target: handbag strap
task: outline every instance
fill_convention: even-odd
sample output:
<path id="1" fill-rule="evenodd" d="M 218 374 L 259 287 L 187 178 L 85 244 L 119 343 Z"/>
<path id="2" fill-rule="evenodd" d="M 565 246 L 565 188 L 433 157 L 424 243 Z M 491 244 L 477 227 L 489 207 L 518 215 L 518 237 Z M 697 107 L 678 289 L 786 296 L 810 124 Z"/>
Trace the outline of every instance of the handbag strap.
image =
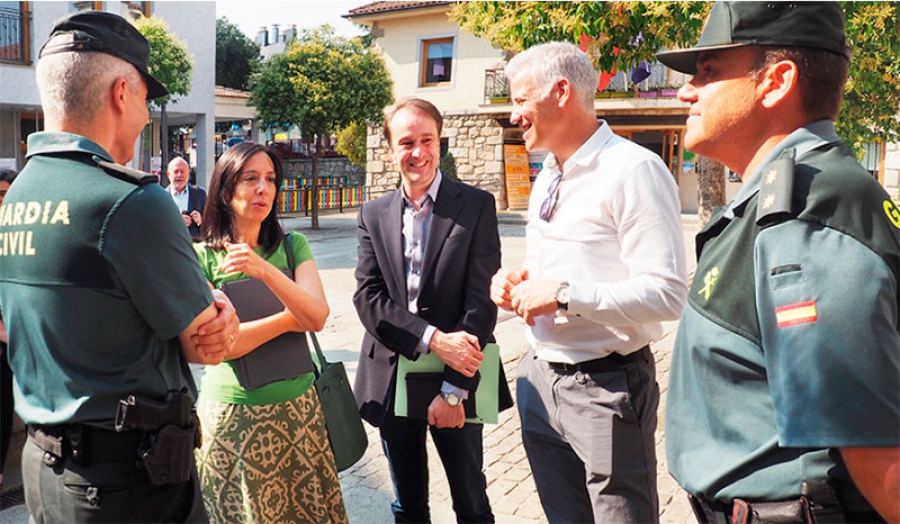
<path id="1" fill-rule="evenodd" d="M 325 369 L 329 364 L 321 348 L 316 336 L 314 332 L 306 332 L 312 341 L 314 347 L 316 352 L 318 362 L 321 369 Z M 320 371 L 314 366 L 315 373 L 317 378 L 319 377 Z"/>
<path id="2" fill-rule="evenodd" d="M 283 240 L 283 244 L 287 260 L 288 267 L 293 275 L 295 269 L 295 260 L 292 246 L 291 233 L 289 232 L 285 234 Z"/>
<path id="3" fill-rule="evenodd" d="M 316 378 L 319 378 L 320 374 L 319 368 L 324 369 L 328 363 L 321 349 L 320 345 L 314 332 L 307 332 L 307 334 L 312 341 L 314 347 L 317 355 L 317 360 L 319 364 L 319 367 L 314 366 L 314 370 Z M 291 234 L 289 232 L 284 235 L 283 243 L 286 255 L 288 266 L 293 274 L 295 268 L 295 260 L 292 247 Z"/>

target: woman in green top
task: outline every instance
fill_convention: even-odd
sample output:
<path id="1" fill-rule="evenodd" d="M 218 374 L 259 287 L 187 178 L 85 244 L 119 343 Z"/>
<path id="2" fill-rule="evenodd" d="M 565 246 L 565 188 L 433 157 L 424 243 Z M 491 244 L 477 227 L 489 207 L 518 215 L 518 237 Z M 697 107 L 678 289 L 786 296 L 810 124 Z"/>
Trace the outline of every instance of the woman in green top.
<path id="1" fill-rule="evenodd" d="M 276 203 L 283 175 L 279 158 L 262 145 L 245 142 L 228 149 L 217 162 L 209 187 L 209 195 L 202 219 L 203 243 L 194 244 L 210 285 L 216 288 L 226 282 L 253 277 L 263 280 L 285 306 L 284 311 L 254 321 L 242 322 L 235 347 L 222 364 L 207 367 L 201 383 L 198 407 L 204 442 L 196 454 L 204 501 L 211 523 L 250 523 L 291 522 L 318 523 L 347 521 L 337 471 L 312 373 L 247 390 L 240 386 L 232 362 L 285 332 L 321 331 L 330 310 L 309 245 L 302 234 L 291 232 L 295 264 L 293 281 L 283 273 L 289 267 L 283 242 L 284 233 L 277 218 Z"/>

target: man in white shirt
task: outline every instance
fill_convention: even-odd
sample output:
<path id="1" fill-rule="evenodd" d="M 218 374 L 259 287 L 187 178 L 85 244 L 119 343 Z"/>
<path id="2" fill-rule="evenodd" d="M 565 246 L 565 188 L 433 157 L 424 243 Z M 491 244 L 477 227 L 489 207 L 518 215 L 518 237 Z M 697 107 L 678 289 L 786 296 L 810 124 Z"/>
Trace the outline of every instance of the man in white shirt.
<path id="1" fill-rule="evenodd" d="M 550 43 L 531 48 L 512 59 L 506 69 L 514 107 L 510 122 L 520 125 L 528 151 L 550 151 L 534 185 L 529 206 L 524 268 L 516 272 L 503 268 L 492 278 L 491 297 L 498 306 L 515 312 L 525 320 L 530 348 L 518 370 L 517 395 L 524 443 L 543 507 L 550 522 L 658 522 L 655 443 L 659 390 L 649 343 L 663 336 L 662 321 L 678 319 L 687 296 L 686 269 L 678 195 L 673 176 L 656 154 L 613 134 L 606 122 L 597 120 L 593 102 L 599 76 L 587 56 L 572 44 Z"/>
<path id="2" fill-rule="evenodd" d="M 198 186 L 189 186 L 190 169 L 188 164 L 182 157 L 175 157 L 168 165 L 167 173 L 170 183 L 167 189 L 180 210 L 191 237 L 195 241 L 201 238 L 200 227 L 202 223 L 202 215 L 207 197 L 205 190 Z"/>

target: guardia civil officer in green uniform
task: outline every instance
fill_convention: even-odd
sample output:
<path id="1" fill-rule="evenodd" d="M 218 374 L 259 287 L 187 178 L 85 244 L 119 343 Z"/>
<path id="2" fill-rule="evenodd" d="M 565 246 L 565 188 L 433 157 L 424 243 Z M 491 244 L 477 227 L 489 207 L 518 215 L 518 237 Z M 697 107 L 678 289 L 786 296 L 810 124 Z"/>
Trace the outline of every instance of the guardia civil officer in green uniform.
<path id="1" fill-rule="evenodd" d="M 148 119 L 147 99 L 167 95 L 166 89 L 148 73 L 149 45 L 127 20 L 106 12 L 78 12 L 58 21 L 40 53 L 36 76 L 45 115 L 46 131 L 28 136 L 28 163 L 6 197 L 0 213 L 0 302 L 9 335 L 10 364 L 13 370 L 16 409 L 28 428 L 28 439 L 23 450 L 22 469 L 27 506 L 35 523 L 107 522 L 206 522 L 193 458 L 198 432 L 191 408 L 197 392 L 187 362 L 219 363 L 225 350 L 232 347 L 238 323 L 231 303 L 211 295 L 178 210 L 170 196 L 147 175 L 119 165 L 132 159 L 135 141 Z"/>
<path id="2" fill-rule="evenodd" d="M 670 68 L 695 75 L 679 92 L 679 99 L 691 103 L 684 139 L 687 149 L 725 164 L 744 179 L 740 193 L 697 235 L 698 266 L 677 336 L 671 369 L 666 414 L 666 456 L 672 476 L 691 494 L 696 517 L 702 522 L 859 522 L 900 521 L 900 345 L 898 306 L 900 275 L 900 213 L 884 190 L 858 163 L 834 131 L 849 66 L 843 15 L 838 2 L 736 2 L 715 4 L 697 45 L 693 49 L 660 53 L 657 57 Z"/>

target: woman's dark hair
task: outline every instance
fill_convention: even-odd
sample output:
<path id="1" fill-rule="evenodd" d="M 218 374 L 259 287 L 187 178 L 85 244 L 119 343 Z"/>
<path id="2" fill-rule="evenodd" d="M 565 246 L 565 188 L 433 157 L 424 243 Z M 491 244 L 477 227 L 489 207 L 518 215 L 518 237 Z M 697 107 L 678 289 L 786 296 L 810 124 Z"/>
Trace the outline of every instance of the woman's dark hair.
<path id="1" fill-rule="evenodd" d="M 12 184 L 16 178 L 18 174 L 15 170 L 7 168 L 0 168 L 0 182 L 6 182 Z"/>
<path id="2" fill-rule="evenodd" d="M 258 240 L 265 253 L 271 253 L 279 246 L 283 239 L 284 233 L 277 216 L 280 192 L 283 178 L 283 168 L 279 157 L 271 150 L 265 146 L 250 142 L 243 142 L 229 148 L 217 161 L 209 184 L 208 197 L 203 213 L 201 229 L 201 236 L 209 246 L 215 249 L 224 249 L 224 242 L 234 242 L 236 238 L 234 222 L 234 212 L 231 204 L 236 184 L 245 166 L 251 157 L 260 152 L 265 153 L 272 162 L 276 176 L 274 201 L 270 213 L 262 222 Z"/>

